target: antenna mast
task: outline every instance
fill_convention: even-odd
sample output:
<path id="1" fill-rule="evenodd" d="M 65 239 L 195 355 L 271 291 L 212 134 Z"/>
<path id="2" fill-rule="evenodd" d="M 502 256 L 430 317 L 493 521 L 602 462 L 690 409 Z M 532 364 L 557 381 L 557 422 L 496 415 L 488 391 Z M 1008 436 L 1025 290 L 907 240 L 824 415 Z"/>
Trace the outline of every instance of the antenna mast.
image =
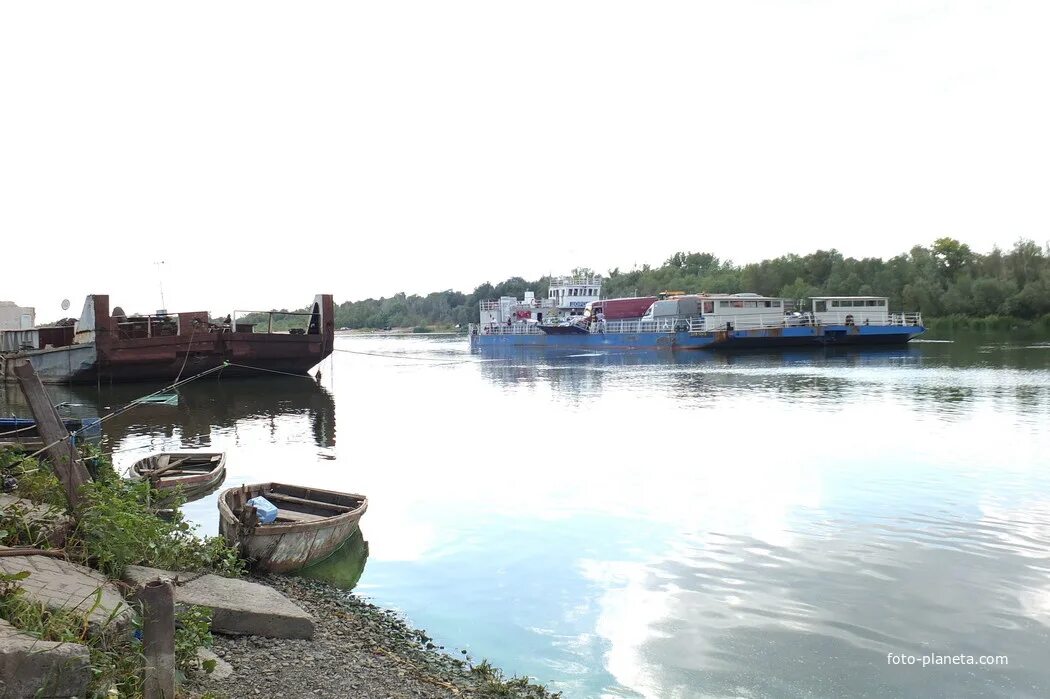
<path id="1" fill-rule="evenodd" d="M 161 307 L 166 313 L 166 305 L 164 295 L 162 280 L 162 276 L 160 272 L 160 266 L 164 264 L 163 260 L 159 261 L 155 261 L 154 263 L 157 268 L 158 274 L 158 281 L 161 300 Z"/>

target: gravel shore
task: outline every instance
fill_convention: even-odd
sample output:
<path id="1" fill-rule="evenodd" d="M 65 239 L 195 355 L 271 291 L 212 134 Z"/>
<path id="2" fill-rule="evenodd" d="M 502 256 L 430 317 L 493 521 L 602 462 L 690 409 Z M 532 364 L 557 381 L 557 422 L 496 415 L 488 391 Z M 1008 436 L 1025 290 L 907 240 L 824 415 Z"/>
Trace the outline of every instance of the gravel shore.
<path id="1" fill-rule="evenodd" d="M 253 579 L 277 589 L 315 617 L 315 637 L 311 640 L 290 640 L 216 635 L 212 651 L 234 669 L 226 678 L 192 672 L 186 688 L 192 696 L 247 697 L 358 697 L 362 699 L 403 699 L 461 697 L 513 697 L 543 699 L 559 696 L 523 679 L 505 680 L 500 672 L 483 663 L 473 665 L 467 658 L 450 656 L 434 645 L 424 632 L 409 628 L 400 617 L 325 583 L 295 577 L 267 576 Z"/>

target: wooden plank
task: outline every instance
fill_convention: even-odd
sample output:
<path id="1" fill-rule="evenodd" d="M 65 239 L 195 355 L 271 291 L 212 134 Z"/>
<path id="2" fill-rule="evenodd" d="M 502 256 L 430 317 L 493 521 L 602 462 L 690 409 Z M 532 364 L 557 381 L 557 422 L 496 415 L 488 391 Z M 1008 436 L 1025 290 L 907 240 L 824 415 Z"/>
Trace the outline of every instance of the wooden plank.
<path id="1" fill-rule="evenodd" d="M 45 452 L 64 488 L 67 500 L 71 508 L 76 508 L 81 502 L 80 487 L 91 479 L 86 468 L 70 438 L 70 433 L 59 416 L 30 362 L 20 358 L 13 363 L 13 373 L 17 378 L 35 419 L 38 432 L 42 439 L 44 445 L 51 445 Z"/>
<path id="2" fill-rule="evenodd" d="M 285 502 L 310 507 L 316 509 L 328 509 L 341 513 L 353 511 L 355 508 L 341 505 L 300 498 L 280 493 L 262 493 L 262 497 L 270 501 Z"/>
<path id="3" fill-rule="evenodd" d="M 279 509 L 277 517 L 275 521 L 279 523 L 284 522 L 290 523 L 303 522 L 323 521 L 330 518 L 331 516 L 314 515 L 295 511 Z"/>

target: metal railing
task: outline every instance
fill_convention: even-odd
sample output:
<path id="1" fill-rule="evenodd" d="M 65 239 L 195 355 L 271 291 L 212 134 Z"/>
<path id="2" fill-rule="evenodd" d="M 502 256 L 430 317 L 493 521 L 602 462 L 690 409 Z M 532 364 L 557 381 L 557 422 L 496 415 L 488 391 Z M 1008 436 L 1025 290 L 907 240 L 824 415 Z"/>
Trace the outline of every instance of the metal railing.
<path id="1" fill-rule="evenodd" d="M 178 314 L 158 314 L 139 316 L 130 316 L 122 317 L 115 322 L 116 332 L 119 339 L 132 339 L 151 338 L 155 336 L 173 336 L 178 334 Z"/>
<path id="2" fill-rule="evenodd" d="M 687 332 L 692 334 L 730 329 L 735 330 L 769 329 L 790 327 L 870 325 L 879 326 L 922 326 L 922 313 L 892 313 L 880 318 L 848 313 L 834 314 L 821 313 L 816 318 L 812 314 L 792 315 L 786 316 L 777 314 L 761 315 L 740 315 L 728 319 L 724 316 L 674 316 L 652 320 L 605 320 L 577 324 L 593 334 L 631 334 Z M 544 333 L 538 324 L 517 322 L 510 325 L 491 323 L 469 325 L 471 334 L 532 335 Z"/>
<path id="3" fill-rule="evenodd" d="M 469 332 L 475 335 L 479 334 L 484 335 L 538 335 L 544 333 L 539 328 L 538 324 L 532 323 L 514 323 L 510 325 L 491 323 L 485 323 L 483 324 L 470 324 L 469 328 Z"/>
<path id="4" fill-rule="evenodd" d="M 238 319 L 251 315 L 265 315 L 267 318 L 267 334 L 273 334 L 273 316 L 298 316 L 310 318 L 315 314 L 310 312 L 268 311 L 258 311 L 236 310 L 231 315 L 230 327 L 234 329 L 237 327 Z M 301 328 L 305 333 L 308 329 L 309 321 L 308 319 L 306 328 Z M 297 331 L 300 328 L 292 328 Z"/>

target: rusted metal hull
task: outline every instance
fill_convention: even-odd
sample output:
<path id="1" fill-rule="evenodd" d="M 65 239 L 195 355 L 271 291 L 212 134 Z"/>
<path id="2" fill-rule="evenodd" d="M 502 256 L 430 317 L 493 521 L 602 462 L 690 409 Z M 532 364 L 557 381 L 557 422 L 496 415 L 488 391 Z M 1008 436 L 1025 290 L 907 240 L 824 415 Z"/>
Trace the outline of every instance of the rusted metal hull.
<path id="1" fill-rule="evenodd" d="M 276 483 L 262 483 L 224 490 L 219 497 L 220 533 L 232 545 L 238 546 L 243 557 L 250 560 L 256 570 L 277 573 L 293 572 L 329 556 L 353 534 L 367 508 L 367 498 L 361 495 L 294 486 Z M 284 512 L 286 503 L 277 499 L 290 493 L 297 493 L 292 499 L 333 503 L 348 510 L 311 521 L 283 521 L 280 513 Z M 271 524 L 254 524 L 254 510 L 245 517 L 245 502 L 259 495 L 269 498 L 279 509 L 278 521 Z"/>
<path id="2" fill-rule="evenodd" d="M 229 363 L 222 371 L 223 377 L 254 376 L 270 372 L 304 375 L 330 355 L 334 346 L 334 308 L 331 295 L 320 295 L 315 302 L 317 322 L 310 333 L 298 335 L 263 332 L 216 332 L 196 320 L 196 316 L 208 317 L 198 313 L 181 314 L 178 334 L 129 338 L 122 336 L 115 319 L 110 316 L 108 296 L 90 296 L 84 318 L 90 317 L 91 331 L 77 334 L 76 343 L 61 347 L 6 353 L 0 357 L 0 378 L 14 380 L 10 368 L 18 358 L 28 359 L 43 383 L 82 383 L 172 380 L 180 376 L 185 377 Z"/>

